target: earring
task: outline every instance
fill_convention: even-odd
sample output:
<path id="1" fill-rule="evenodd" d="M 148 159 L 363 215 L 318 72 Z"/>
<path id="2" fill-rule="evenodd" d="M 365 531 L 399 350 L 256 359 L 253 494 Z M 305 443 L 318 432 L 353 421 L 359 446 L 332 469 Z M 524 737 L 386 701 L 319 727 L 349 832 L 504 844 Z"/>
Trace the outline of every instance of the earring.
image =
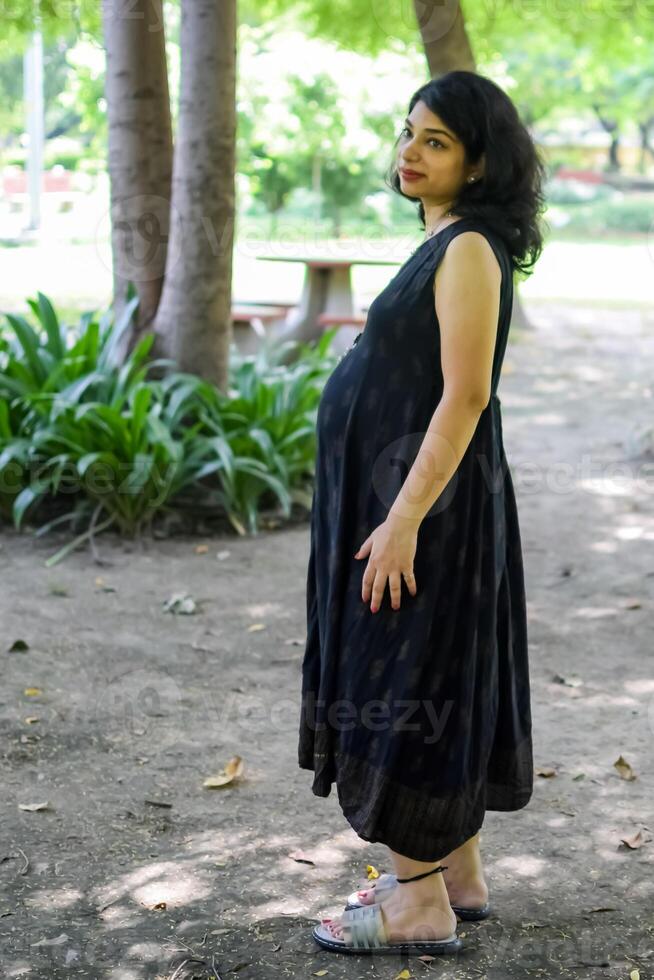
<path id="1" fill-rule="evenodd" d="M 468 182 L 471 183 L 475 181 L 477 179 L 473 176 L 472 176 L 468 178 Z"/>

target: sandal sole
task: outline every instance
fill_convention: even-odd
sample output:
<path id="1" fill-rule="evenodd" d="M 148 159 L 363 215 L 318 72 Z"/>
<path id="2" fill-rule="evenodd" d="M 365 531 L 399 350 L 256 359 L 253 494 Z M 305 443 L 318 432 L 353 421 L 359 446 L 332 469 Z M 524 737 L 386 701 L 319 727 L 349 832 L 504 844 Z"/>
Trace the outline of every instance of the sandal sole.
<path id="1" fill-rule="evenodd" d="M 348 954 L 358 954 L 365 955 L 378 954 L 387 955 L 410 954 L 414 953 L 418 955 L 441 955 L 458 953 L 463 947 L 462 939 L 447 940 L 440 943 L 433 941 L 416 941 L 408 943 L 400 943 L 370 948 L 349 946 L 342 942 L 327 938 L 319 932 L 320 927 L 316 926 L 312 932 L 313 939 L 323 948 L 331 952 L 340 952 Z"/>

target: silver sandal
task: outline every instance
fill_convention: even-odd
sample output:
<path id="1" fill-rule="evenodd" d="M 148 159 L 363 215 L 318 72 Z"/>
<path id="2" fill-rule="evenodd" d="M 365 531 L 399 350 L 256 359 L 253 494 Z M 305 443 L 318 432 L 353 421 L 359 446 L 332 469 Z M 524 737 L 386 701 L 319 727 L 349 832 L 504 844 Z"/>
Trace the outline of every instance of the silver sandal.
<path id="1" fill-rule="evenodd" d="M 375 897 L 373 903 L 362 903 L 358 896 L 358 891 L 351 892 L 347 899 L 345 910 L 364 907 L 381 902 L 393 892 L 397 884 L 397 877 L 391 873 L 382 873 L 374 882 L 373 892 Z M 482 907 L 467 907 L 452 905 L 452 909 L 459 918 L 465 921 L 477 921 L 487 918 L 491 913 L 490 905 L 487 901 Z"/>
<path id="2" fill-rule="evenodd" d="M 456 931 L 446 938 L 438 940 L 414 940 L 389 943 L 379 902 L 369 905 L 363 905 L 345 910 L 341 917 L 343 937 L 339 939 L 331 934 L 322 923 L 313 928 L 312 936 L 321 947 L 333 952 L 368 954 L 376 953 L 385 954 L 408 954 L 413 953 L 434 955 L 459 952 L 463 947 L 461 939 L 456 935 Z M 447 866 L 439 866 L 431 871 L 406 879 L 395 879 L 396 883 L 411 881 L 442 870 Z"/>

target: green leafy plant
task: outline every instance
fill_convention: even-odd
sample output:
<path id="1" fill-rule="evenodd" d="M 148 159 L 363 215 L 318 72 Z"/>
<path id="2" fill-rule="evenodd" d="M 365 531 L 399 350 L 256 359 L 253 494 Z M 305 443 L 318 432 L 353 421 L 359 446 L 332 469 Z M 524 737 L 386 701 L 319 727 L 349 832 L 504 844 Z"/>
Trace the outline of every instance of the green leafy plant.
<path id="1" fill-rule="evenodd" d="M 262 509 L 278 506 L 288 518 L 293 503 L 310 507 L 314 470 L 316 413 L 322 387 L 336 360 L 329 347 L 335 330 L 326 331 L 315 346 L 304 345 L 290 367 L 283 362 L 290 344 L 264 345 L 256 356 L 244 356 L 232 347 L 228 393 L 193 375 L 172 371 L 162 378 L 149 377 L 150 370 L 172 362 L 148 359 L 154 336 L 146 335 L 121 364 L 118 352 L 122 336 L 137 306 L 134 296 L 116 325 L 107 313 L 99 319 L 87 312 L 73 328 L 61 323 L 47 297 L 41 293 L 28 302 L 36 322 L 10 314 L 0 340 L 0 514 L 20 529 L 37 514 L 46 518 L 35 533 L 43 534 L 67 521 L 77 535 L 47 562 L 54 563 L 81 543 L 110 526 L 131 537 L 144 531 L 161 512 L 198 506 L 198 501 L 214 511 L 223 511 L 238 534 L 257 533 Z"/>

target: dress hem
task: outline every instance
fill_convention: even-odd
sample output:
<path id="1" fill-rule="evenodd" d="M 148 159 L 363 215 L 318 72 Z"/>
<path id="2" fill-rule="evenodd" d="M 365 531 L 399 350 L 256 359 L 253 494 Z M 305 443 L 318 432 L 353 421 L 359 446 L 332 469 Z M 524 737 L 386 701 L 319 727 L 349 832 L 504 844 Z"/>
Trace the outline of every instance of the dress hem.
<path id="1" fill-rule="evenodd" d="M 358 836 L 369 843 L 382 843 L 397 853 L 417 861 L 439 861 L 469 839 L 481 828 L 486 811 L 514 812 L 524 808 L 533 796 L 533 782 L 527 786 L 527 772 L 533 773 L 530 738 L 526 738 L 521 744 L 513 780 L 507 778 L 507 785 L 483 781 L 467 787 L 465 792 L 450 798 L 426 796 L 424 791 L 398 783 L 380 776 L 379 772 L 364 761 L 342 753 L 336 753 L 335 763 L 318 772 L 311 788 L 313 795 L 324 798 L 331 794 L 332 785 L 336 784 L 340 807 L 347 821 Z M 316 772 L 313 759 L 305 757 L 298 760 L 300 769 Z M 522 780 L 516 778 L 518 771 L 523 774 Z"/>

